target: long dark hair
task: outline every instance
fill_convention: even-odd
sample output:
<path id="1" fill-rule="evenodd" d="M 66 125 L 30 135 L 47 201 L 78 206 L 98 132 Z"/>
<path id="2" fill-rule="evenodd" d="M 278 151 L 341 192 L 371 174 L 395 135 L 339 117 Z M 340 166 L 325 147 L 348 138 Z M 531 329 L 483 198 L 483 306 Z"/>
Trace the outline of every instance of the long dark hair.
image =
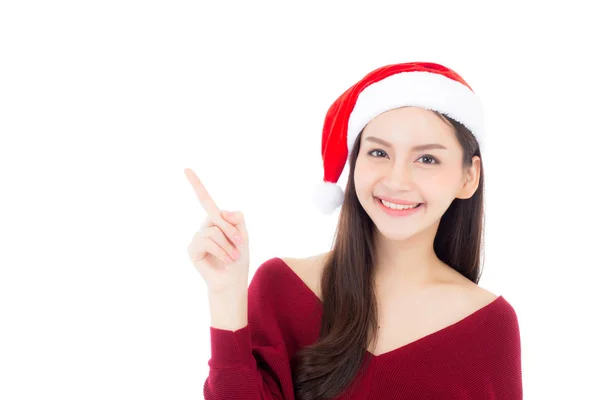
<path id="1" fill-rule="evenodd" d="M 375 334 L 378 318 L 373 286 L 375 250 L 374 243 L 374 224 L 359 202 L 356 193 L 353 176 L 360 148 L 361 132 L 355 142 L 349 158 L 349 174 L 332 250 L 325 262 L 321 281 L 323 310 L 319 340 L 311 345 L 303 348 L 294 355 L 292 362 L 296 400 L 332 399 L 345 391 L 358 376 L 365 357 L 371 358 L 366 350 L 369 339 Z M 483 168 L 481 164 L 479 185 L 475 193 L 468 199 L 455 199 L 442 217 L 434 241 L 434 250 L 438 258 L 472 281 L 477 284 L 481 274 L 484 217 L 483 202 L 484 179 Z M 443 120 L 447 120 L 454 128 L 455 134 L 463 150 L 463 168 L 471 166 L 473 156 L 481 156 L 478 142 L 471 132 L 462 124 L 443 114 L 433 111 Z"/>

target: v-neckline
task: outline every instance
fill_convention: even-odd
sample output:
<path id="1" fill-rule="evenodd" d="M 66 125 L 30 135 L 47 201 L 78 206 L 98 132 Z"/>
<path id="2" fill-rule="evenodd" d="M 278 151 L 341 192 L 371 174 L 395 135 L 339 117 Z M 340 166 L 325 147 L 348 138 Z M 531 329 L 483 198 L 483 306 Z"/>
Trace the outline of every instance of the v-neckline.
<path id="1" fill-rule="evenodd" d="M 378 360 L 402 351 L 428 340 L 443 334 L 456 327 L 463 324 L 487 310 L 500 301 L 503 295 L 498 295 L 495 299 L 483 306 L 467 315 L 461 319 L 453 323 L 435 331 L 403 345 L 380 354 L 376 355 L 369 351 L 365 350 L 372 358 Z"/>
<path id="2" fill-rule="evenodd" d="M 411 342 L 377 355 L 366 349 L 364 349 L 366 354 L 374 360 L 380 360 L 392 355 L 398 353 L 436 336 L 443 334 L 459 325 L 464 323 L 479 315 L 501 301 L 504 297 L 500 295 L 495 298 L 495 299 L 459 320 L 434 332 L 421 337 Z M 318 304 L 321 309 L 323 304 L 321 300 L 314 292 L 291 268 L 283 259 L 276 257 L 279 260 L 284 264 L 286 268 L 305 291 L 307 291 Z"/>

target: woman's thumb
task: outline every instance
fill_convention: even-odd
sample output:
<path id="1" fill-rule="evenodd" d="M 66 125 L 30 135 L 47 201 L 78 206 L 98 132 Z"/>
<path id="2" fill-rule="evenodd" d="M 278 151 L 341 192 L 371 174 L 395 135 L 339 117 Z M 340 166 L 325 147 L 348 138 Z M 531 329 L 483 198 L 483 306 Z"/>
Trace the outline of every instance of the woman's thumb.
<path id="1" fill-rule="evenodd" d="M 247 242 L 248 238 L 248 234 L 247 234 L 245 222 L 243 212 L 239 211 L 234 212 L 222 211 L 222 215 L 226 221 L 234 225 L 240 232 L 242 236 L 243 242 Z"/>

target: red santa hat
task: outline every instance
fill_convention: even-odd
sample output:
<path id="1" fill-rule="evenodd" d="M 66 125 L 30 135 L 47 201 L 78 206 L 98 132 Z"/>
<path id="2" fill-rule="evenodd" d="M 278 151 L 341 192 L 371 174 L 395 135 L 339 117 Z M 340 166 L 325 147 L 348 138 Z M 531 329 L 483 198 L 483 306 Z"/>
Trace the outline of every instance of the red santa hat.
<path id="1" fill-rule="evenodd" d="M 470 130 L 479 142 L 480 150 L 483 151 L 483 137 L 484 129 L 482 104 L 470 86 L 454 71 L 439 64 L 428 62 L 412 62 L 384 66 L 371 72 L 344 92 L 330 107 L 325 118 L 322 135 L 322 146 L 321 151 L 324 169 L 323 181 L 315 190 L 313 198 L 318 209 L 325 214 L 329 214 L 342 204 L 344 194 L 337 182 L 348 161 L 349 153 L 362 129 L 374 118 L 383 112 L 404 106 L 416 106 L 442 113 L 460 122 Z"/>

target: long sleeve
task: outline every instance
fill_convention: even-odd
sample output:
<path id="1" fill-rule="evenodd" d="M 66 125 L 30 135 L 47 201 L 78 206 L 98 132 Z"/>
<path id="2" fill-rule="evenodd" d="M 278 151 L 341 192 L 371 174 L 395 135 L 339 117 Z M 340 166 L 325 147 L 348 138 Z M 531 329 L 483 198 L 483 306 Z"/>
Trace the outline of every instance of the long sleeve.
<path id="1" fill-rule="evenodd" d="M 281 290 L 282 282 L 277 286 L 274 281 L 274 276 L 270 271 L 277 261 L 272 259 L 265 262 L 256 271 L 249 286 L 248 295 L 248 325 L 236 331 L 225 330 L 210 327 L 211 347 L 211 357 L 208 362 L 209 374 L 204 384 L 204 398 L 211 400 L 231 400 L 242 399 L 247 400 L 294 399 L 293 383 L 286 341 L 278 322 L 279 311 L 277 297 Z"/>

